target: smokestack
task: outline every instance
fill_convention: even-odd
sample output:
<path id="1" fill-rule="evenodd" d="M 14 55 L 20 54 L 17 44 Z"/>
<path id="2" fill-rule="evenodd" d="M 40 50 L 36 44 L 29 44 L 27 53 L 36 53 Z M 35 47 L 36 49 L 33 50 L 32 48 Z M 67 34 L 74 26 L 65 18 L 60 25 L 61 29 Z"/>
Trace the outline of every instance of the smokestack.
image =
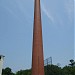
<path id="1" fill-rule="evenodd" d="M 41 16 L 41 11 L 40 4 L 40 0 L 33 0 L 35 1 L 34 10 L 34 22 L 33 35 L 33 43 L 32 56 L 32 75 L 44 75 L 44 63 L 43 50 L 43 46 L 42 33 L 42 29 Z"/>

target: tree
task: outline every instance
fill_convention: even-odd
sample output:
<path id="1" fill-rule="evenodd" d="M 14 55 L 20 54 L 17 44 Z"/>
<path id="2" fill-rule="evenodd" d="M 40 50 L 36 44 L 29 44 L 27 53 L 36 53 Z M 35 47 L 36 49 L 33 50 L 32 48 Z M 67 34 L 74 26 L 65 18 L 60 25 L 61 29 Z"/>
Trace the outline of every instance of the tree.
<path id="1" fill-rule="evenodd" d="M 16 71 L 16 75 L 31 75 L 31 69 L 27 70 L 21 70 L 17 72 Z"/>
<path id="2" fill-rule="evenodd" d="M 65 66 L 64 68 L 63 66 L 62 72 L 63 70 L 63 75 L 75 75 L 75 66 L 73 67 L 69 66 Z"/>
<path id="3" fill-rule="evenodd" d="M 8 67 L 2 70 L 2 75 L 16 75 L 12 72 L 11 68 Z"/>
<path id="4" fill-rule="evenodd" d="M 73 59 L 71 59 L 70 62 L 72 64 L 68 64 L 73 67 L 74 65 L 75 67 L 75 63 Z"/>
<path id="5" fill-rule="evenodd" d="M 45 70 L 45 75 L 75 75 L 75 62 L 72 58 L 70 61 L 70 64 L 67 66 L 66 66 L 62 68 L 58 66 L 60 65 L 55 65 L 51 64 L 53 65 L 48 65 L 44 66 Z M 8 67 L 2 70 L 2 75 L 31 75 L 31 69 L 23 70 L 18 71 L 15 73 L 12 72 L 11 68 Z M 70 66 L 69 67 L 69 65 L 70 65 Z"/>
<path id="6" fill-rule="evenodd" d="M 55 65 L 48 65 L 46 66 L 45 67 L 45 75 L 62 75 L 62 71 L 61 68 Z"/>

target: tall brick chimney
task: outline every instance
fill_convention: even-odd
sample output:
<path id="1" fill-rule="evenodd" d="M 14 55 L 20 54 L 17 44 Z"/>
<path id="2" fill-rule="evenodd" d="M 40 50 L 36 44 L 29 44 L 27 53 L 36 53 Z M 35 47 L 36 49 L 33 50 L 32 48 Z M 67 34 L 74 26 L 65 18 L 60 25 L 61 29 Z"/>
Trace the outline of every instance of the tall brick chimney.
<path id="1" fill-rule="evenodd" d="M 43 50 L 43 44 L 42 33 L 42 29 L 41 16 L 41 11 L 40 4 L 40 0 L 33 0 L 35 1 L 34 10 L 34 22 L 33 35 L 33 43 L 32 56 L 32 75 L 44 75 L 44 63 Z"/>

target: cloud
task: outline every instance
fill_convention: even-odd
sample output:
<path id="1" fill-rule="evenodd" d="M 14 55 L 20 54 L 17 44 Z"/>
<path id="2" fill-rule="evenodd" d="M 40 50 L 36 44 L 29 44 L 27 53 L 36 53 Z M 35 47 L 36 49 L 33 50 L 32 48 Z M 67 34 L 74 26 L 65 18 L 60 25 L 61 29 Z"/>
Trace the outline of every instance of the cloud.
<path id="1" fill-rule="evenodd" d="M 54 0 L 48 1 L 45 0 L 41 2 L 41 6 L 43 11 L 52 23 L 52 26 L 56 26 L 55 27 L 64 29 L 65 28 L 71 28 L 69 27 L 73 24 L 73 20 L 74 14 L 73 16 L 74 12 L 74 0 L 62 0 L 64 1 L 57 0 L 54 4 Z"/>
<path id="2" fill-rule="evenodd" d="M 48 11 L 44 5 L 44 4 L 41 3 L 41 7 L 43 11 L 49 19 L 50 21 L 54 22 L 53 16 L 49 13 L 51 12 L 48 12 Z"/>
<path id="3" fill-rule="evenodd" d="M 74 14 L 74 2 L 75 0 L 66 0 L 65 3 L 65 8 L 69 18 L 71 20 Z"/>
<path id="4" fill-rule="evenodd" d="M 12 15 L 18 19 L 20 18 L 8 7 L 4 6 L 1 8 L 4 8 L 6 10 Z"/>
<path id="5" fill-rule="evenodd" d="M 23 16 L 24 19 L 29 22 L 29 20 L 33 19 L 32 18 L 31 13 L 32 15 L 32 11 L 31 11 L 33 6 L 31 5 L 34 3 L 31 3 L 35 0 L 33 0 L 29 2 L 28 0 L 24 0 L 20 1 L 22 0 L 17 0 L 16 3 L 18 8 L 20 12 L 20 15 Z M 32 7 L 31 8 L 31 6 L 32 6 Z"/>
<path id="6" fill-rule="evenodd" d="M 26 1 L 22 0 L 22 1 L 18 0 L 15 1 L 15 0 L 13 0 L 12 2 L 11 1 L 8 1 L 8 3 L 5 3 L 5 5 L 4 4 L 3 5 L 1 4 L 2 8 L 3 8 L 8 12 L 15 18 L 20 21 L 19 22 L 24 23 L 26 21 L 26 22 L 29 22 L 29 19 L 31 19 L 31 15 L 29 13 L 30 10 L 29 11 L 27 9 L 30 9 L 30 7 L 28 6 L 28 0 L 26 4 Z M 2 2 L 2 3 L 4 3 Z M 8 4 L 8 3 L 10 3 Z M 29 8 L 28 7 L 29 7 Z"/>
<path id="7" fill-rule="evenodd" d="M 64 25 L 63 22 L 63 21 L 60 16 L 60 14 L 57 10 L 56 12 L 58 6 L 56 5 L 55 4 L 54 8 L 52 4 L 49 8 L 49 5 L 47 5 L 42 2 L 41 4 L 42 10 L 46 15 L 50 21 L 48 22 L 52 22 L 52 26 L 54 26 L 56 28 L 61 27 L 58 25 L 62 25 L 60 26 Z"/>

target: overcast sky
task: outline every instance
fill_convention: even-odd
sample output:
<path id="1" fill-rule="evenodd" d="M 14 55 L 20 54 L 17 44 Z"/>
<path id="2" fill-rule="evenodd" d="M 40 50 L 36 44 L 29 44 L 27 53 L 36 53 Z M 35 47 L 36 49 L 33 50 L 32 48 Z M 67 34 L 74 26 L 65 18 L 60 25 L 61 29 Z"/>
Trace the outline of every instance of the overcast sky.
<path id="1" fill-rule="evenodd" d="M 24 69 L 31 68 L 32 58 L 32 45 L 33 33 L 33 29 L 34 11 L 34 1 L 32 0 L 0 0 L 0 53 L 1 55 L 5 55 L 4 65 L 4 69 L 5 67 L 9 67 L 12 68 L 13 71 L 17 71 L 21 69 Z M 74 0 L 41 0 L 41 4 L 42 22 L 43 40 L 44 54 L 44 59 L 45 59 L 51 56 L 54 64 L 60 63 L 60 66 L 64 66 L 69 64 L 69 60 L 72 59 L 74 59 Z"/>

